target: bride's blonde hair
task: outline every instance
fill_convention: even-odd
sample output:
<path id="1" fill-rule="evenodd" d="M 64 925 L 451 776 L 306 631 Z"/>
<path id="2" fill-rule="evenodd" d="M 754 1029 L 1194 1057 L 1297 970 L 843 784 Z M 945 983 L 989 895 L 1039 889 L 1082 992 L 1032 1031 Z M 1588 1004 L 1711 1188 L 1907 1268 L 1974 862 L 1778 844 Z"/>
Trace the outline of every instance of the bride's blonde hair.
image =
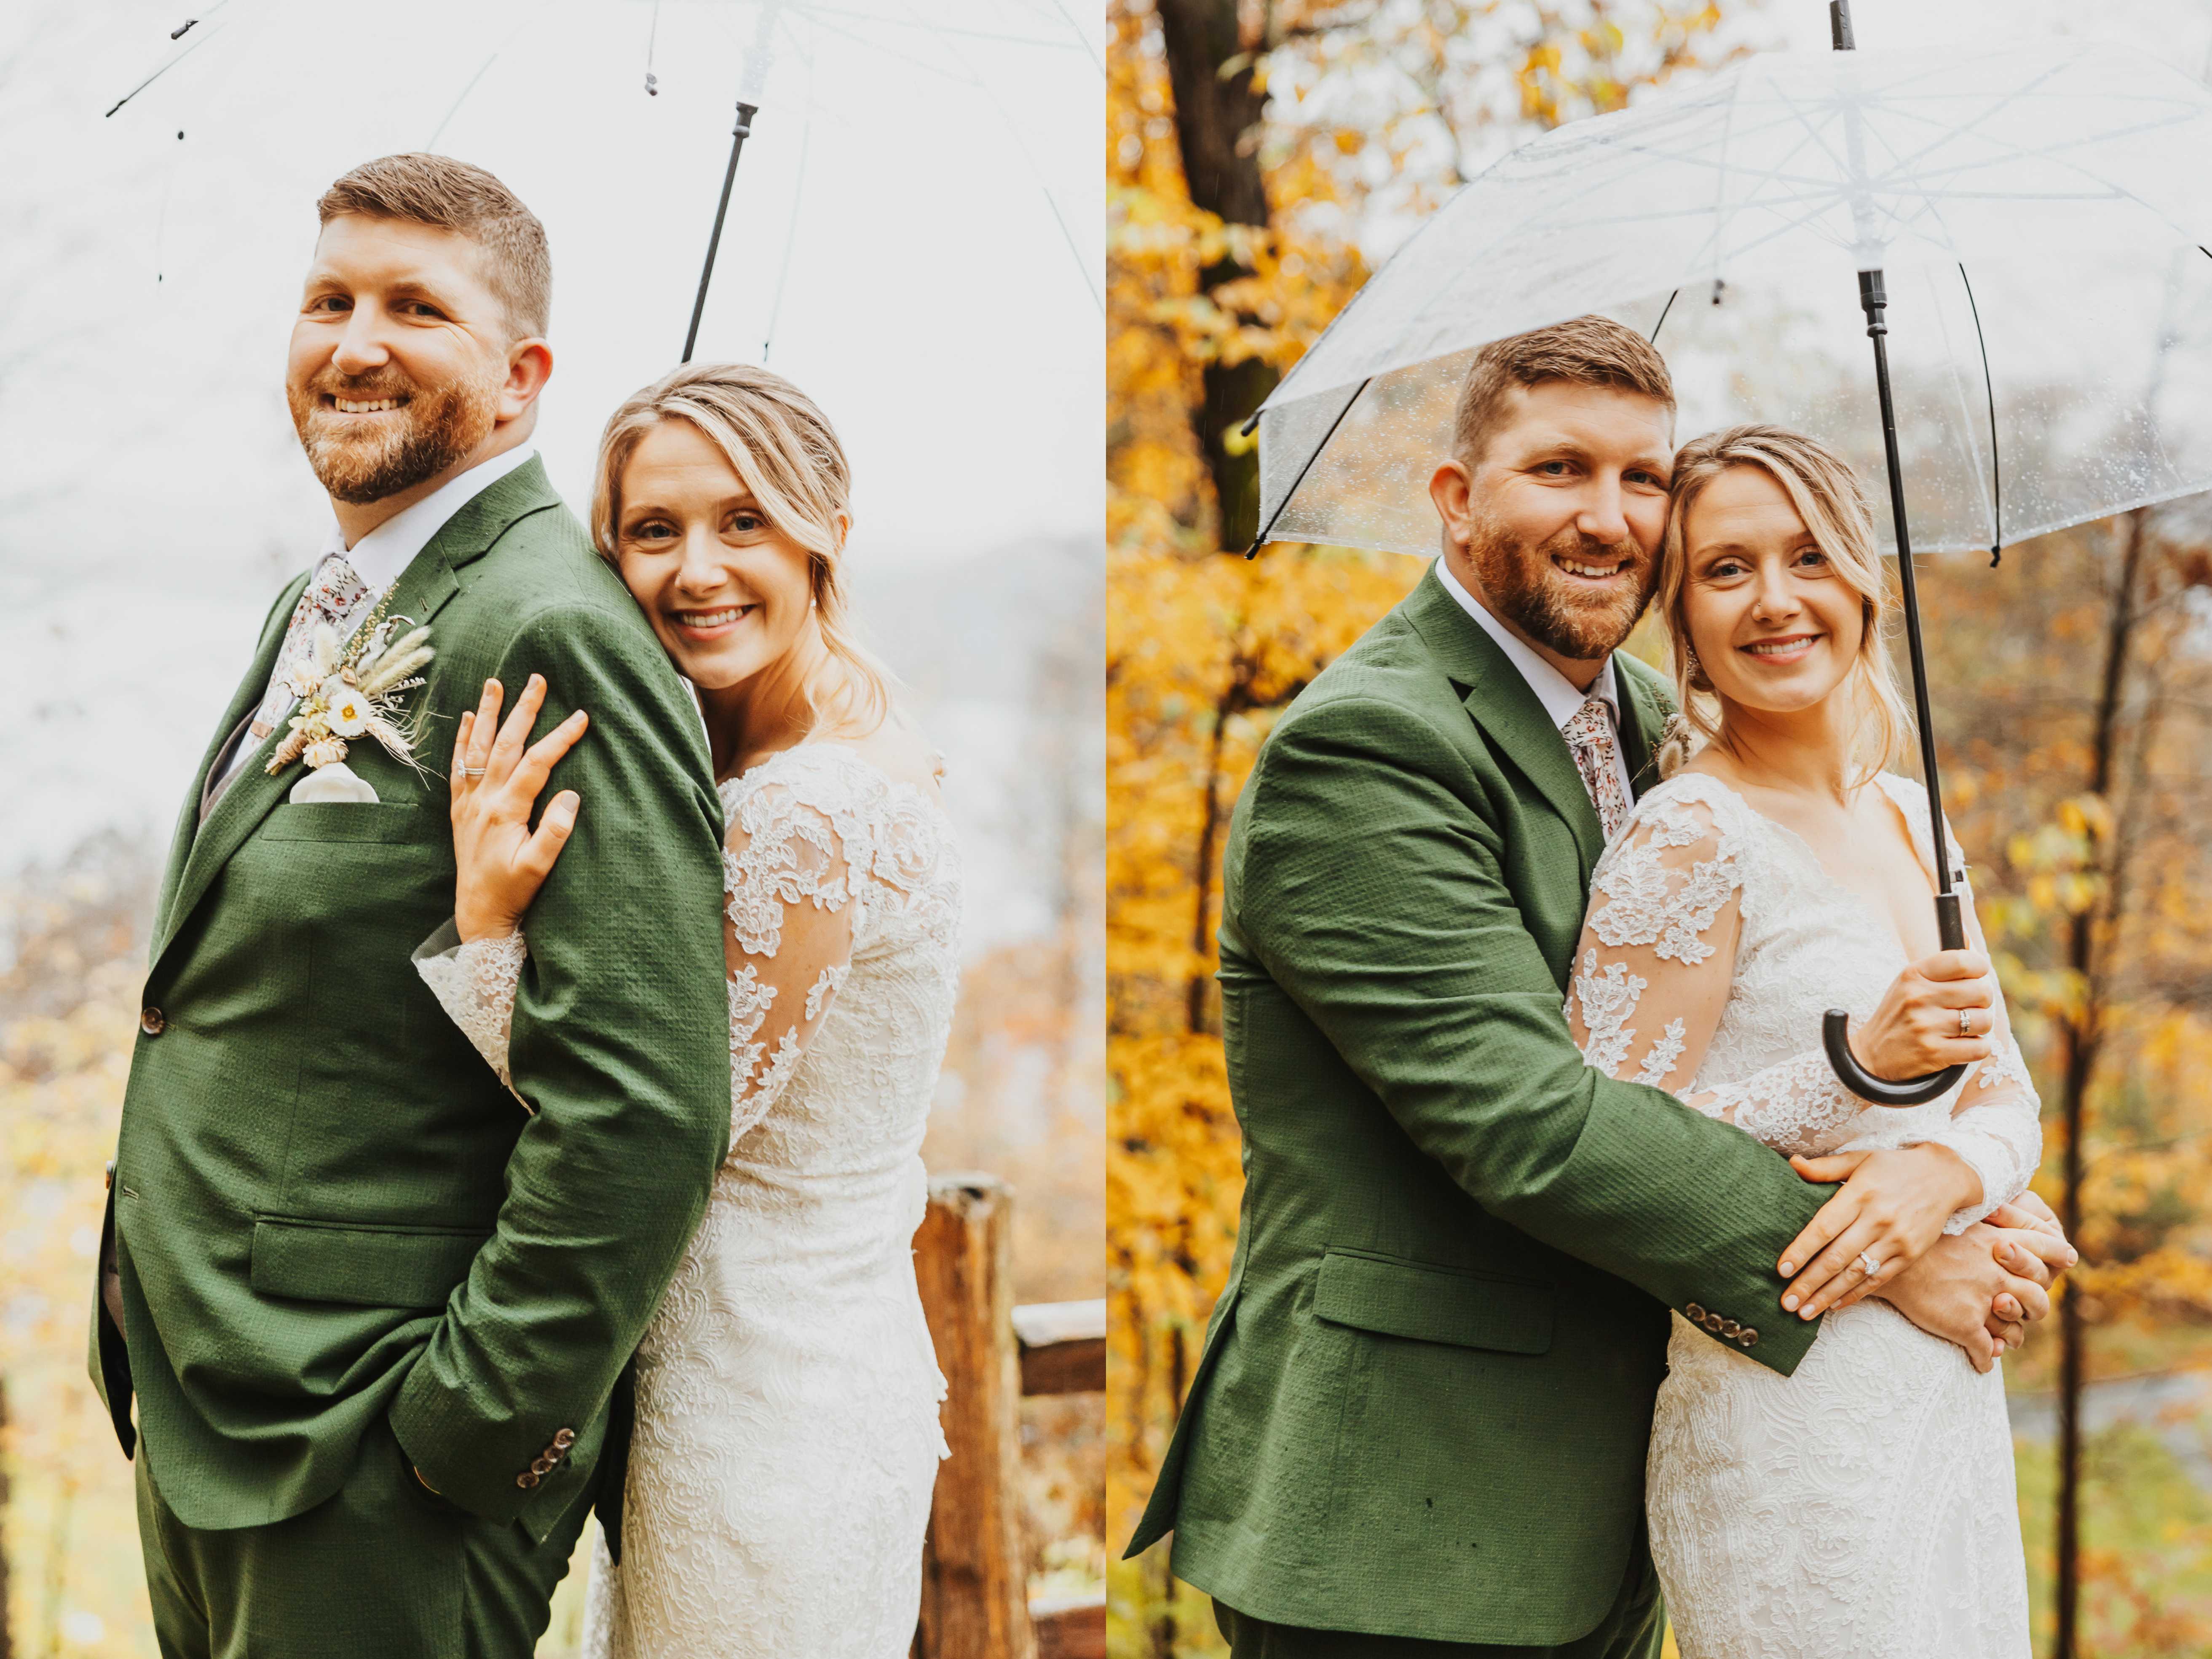
<path id="1" fill-rule="evenodd" d="M 1708 483 L 1735 466 L 1761 467 L 1780 486 L 1834 572 L 1862 599 L 1863 633 L 1850 681 L 1859 713 L 1856 787 L 1870 781 L 1901 752 L 1911 736 L 1911 718 L 1899 689 L 1887 642 L 1895 608 L 1875 535 L 1871 505 L 1854 469 L 1834 452 L 1811 436 L 1771 425 L 1747 424 L 1700 436 L 1686 445 L 1676 457 L 1670 491 L 1669 514 L 1657 571 L 1656 609 L 1668 630 L 1670 663 L 1681 721 L 1670 731 L 1658 758 L 1661 775 L 1671 775 L 1698 747 L 1720 735 L 1717 699 L 1692 646 L 1685 611 L 1686 563 L 1684 526 L 1690 507 Z"/>
<path id="2" fill-rule="evenodd" d="M 775 530 L 809 555 L 811 592 L 820 633 L 836 670 L 805 687 L 817 731 L 838 728 L 865 735 L 893 714 L 890 672 L 861 643 L 854 630 L 842 573 L 839 517 L 850 518 L 850 474 L 846 455 L 827 417 L 807 395 L 783 376 L 749 364 L 682 366 L 632 395 L 611 416 L 599 447 L 591 519 L 593 540 L 603 558 L 614 562 L 623 474 L 645 434 L 666 420 L 688 420 L 719 449 Z"/>

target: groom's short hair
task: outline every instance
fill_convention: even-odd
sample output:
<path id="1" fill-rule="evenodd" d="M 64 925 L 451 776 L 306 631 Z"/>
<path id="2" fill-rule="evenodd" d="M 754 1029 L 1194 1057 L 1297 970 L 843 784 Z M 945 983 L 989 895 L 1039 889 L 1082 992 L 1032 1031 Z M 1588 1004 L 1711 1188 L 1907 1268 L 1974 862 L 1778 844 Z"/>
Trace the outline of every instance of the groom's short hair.
<path id="1" fill-rule="evenodd" d="M 319 224 L 345 214 L 412 222 L 457 233 L 477 243 L 484 252 L 486 283 L 505 308 L 513 338 L 543 337 L 549 329 L 551 274 L 549 245 L 541 222 L 498 179 L 486 170 L 452 158 L 428 153 L 405 153 L 382 157 L 356 167 L 331 184 L 317 204 Z"/>
<path id="2" fill-rule="evenodd" d="M 1490 343 L 1477 350 L 1462 386 L 1453 422 L 1453 453 L 1465 465 L 1477 462 L 1502 418 L 1509 390 L 1550 380 L 1629 391 L 1664 403 L 1671 418 L 1675 406 L 1671 379 L 1662 357 L 1643 335 L 1609 319 L 1590 313 Z"/>

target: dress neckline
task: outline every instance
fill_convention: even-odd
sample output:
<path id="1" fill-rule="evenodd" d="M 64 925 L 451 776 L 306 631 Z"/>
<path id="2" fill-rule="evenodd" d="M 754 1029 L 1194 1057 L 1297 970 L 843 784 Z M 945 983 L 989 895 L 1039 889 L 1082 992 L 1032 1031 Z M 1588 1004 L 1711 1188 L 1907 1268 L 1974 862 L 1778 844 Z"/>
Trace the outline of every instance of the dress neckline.
<path id="1" fill-rule="evenodd" d="M 839 755 L 865 771 L 896 796 L 902 792 L 948 824 L 951 818 L 940 799 L 912 781 L 894 776 L 852 744 L 831 740 L 809 738 L 775 751 L 734 776 L 716 781 L 718 794 L 760 783 L 773 769 L 787 757 L 814 752 Z"/>
<path id="2" fill-rule="evenodd" d="M 1668 782 L 1694 778 L 1727 795 L 1738 808 L 1767 829 L 1797 854 L 1830 892 L 1858 913 L 1877 933 L 1894 947 L 1899 962 L 1909 964 L 1914 958 L 1891 918 L 1879 911 L 1863 895 L 1838 880 L 1805 838 L 1786 823 L 1760 811 L 1740 791 L 1710 772 L 1683 772 Z M 1937 893 L 1928 855 L 1923 853 L 1919 827 L 1890 785 L 1893 775 L 1885 772 L 1876 774 L 1870 785 L 1879 788 L 1905 827 L 1907 842 L 1920 869 L 1932 902 Z M 1959 885 L 1965 886 L 1962 872 Z"/>

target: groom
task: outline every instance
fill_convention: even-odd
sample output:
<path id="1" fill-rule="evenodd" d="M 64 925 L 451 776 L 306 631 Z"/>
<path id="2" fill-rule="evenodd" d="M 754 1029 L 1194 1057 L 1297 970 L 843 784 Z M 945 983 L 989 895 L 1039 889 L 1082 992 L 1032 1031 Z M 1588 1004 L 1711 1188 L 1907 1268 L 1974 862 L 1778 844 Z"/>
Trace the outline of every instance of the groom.
<path id="1" fill-rule="evenodd" d="M 1175 1574 L 1210 1593 L 1237 1659 L 1442 1659 L 1444 1654 L 1656 1659 L 1665 1620 L 1643 1529 L 1644 1465 L 1673 1308 L 1752 1359 L 1789 1375 L 1818 1328 L 1781 1308 L 1777 1259 L 1836 1188 L 1808 1184 L 1751 1136 L 1583 1065 L 1560 1009 L 1605 830 L 1650 783 L 1668 705 L 1658 676 L 1616 648 L 1644 610 L 1666 520 L 1674 405 L 1666 367 L 1640 335 L 1589 316 L 1485 347 L 1473 364 L 1433 494 L 1445 521 L 1446 552 L 1408 598 L 1328 668 L 1273 728 L 1239 801 L 1225 857 L 1220 974 L 1226 1055 L 1247 1178 L 1235 1259 L 1133 1554 L 1173 1530 Z M 2016 1335 L 2016 1314 L 2045 1310 L 2045 1269 L 2014 1243 L 2002 1271 L 1989 1229 L 1942 1242 L 1882 1293 L 1917 1324 L 1970 1346 Z M 1870 1023 L 1853 1041 L 1871 1059 L 1887 1036 Z"/>
<path id="2" fill-rule="evenodd" d="M 639 611 L 549 484 L 530 441 L 547 375 L 550 261 L 539 222 L 489 173 L 436 155 L 404 154 L 364 164 L 331 186 L 288 356 L 286 398 L 335 520 L 321 553 L 277 599 L 184 802 L 163 885 L 108 1201 L 90 1370 L 136 1470 L 142 1547 L 164 1658 L 530 1655 L 595 1496 L 613 1534 L 627 1442 L 626 1366 L 699 1216 L 729 1132 L 729 1080 L 720 930 L 720 814 L 696 713 Z M 516 693 L 534 672 L 549 684 L 542 726 L 584 707 L 593 728 L 555 778 L 592 802 L 530 914 L 529 954 L 513 1022 L 511 1094 L 442 1012 L 409 958 L 453 911 L 454 873 L 446 784 L 455 720 L 492 676 Z M 337 770 L 325 750 L 276 766 L 319 628 L 342 642 L 379 616 L 431 630 L 428 683 L 399 694 L 420 727 L 411 768 L 359 735 Z"/>

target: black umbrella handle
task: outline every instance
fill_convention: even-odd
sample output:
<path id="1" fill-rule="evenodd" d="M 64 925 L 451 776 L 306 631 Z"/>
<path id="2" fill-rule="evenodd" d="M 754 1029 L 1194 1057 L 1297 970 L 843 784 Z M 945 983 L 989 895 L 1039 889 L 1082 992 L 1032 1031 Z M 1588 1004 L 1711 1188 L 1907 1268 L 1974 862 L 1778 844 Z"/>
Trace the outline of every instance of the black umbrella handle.
<path id="1" fill-rule="evenodd" d="M 1893 1081 L 1878 1078 L 1865 1070 L 1848 1045 L 1850 1016 L 1845 1009 L 1832 1008 L 1826 1012 L 1823 1029 L 1824 1046 L 1832 1069 L 1847 1090 L 1874 1104 L 1888 1107 L 1911 1107 L 1931 1101 L 1957 1084 L 1968 1068 L 1961 1063 L 1920 1078 Z M 1954 891 L 1938 894 L 1936 900 L 1936 916 L 1943 950 L 1961 950 L 1966 947 L 1960 896 Z"/>

